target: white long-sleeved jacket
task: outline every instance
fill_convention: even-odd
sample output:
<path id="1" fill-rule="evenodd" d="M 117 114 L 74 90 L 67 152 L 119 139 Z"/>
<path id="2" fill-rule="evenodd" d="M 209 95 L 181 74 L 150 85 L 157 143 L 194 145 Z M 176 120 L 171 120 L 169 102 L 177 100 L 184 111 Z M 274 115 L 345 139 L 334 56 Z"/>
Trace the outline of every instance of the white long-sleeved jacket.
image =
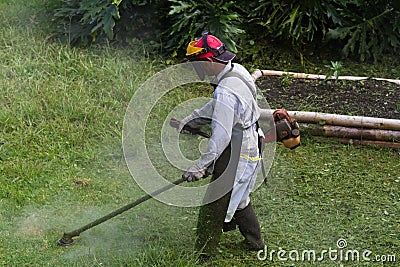
<path id="1" fill-rule="evenodd" d="M 243 130 L 243 136 L 241 150 L 241 157 L 238 164 L 234 185 L 225 221 L 230 221 L 236 209 L 241 209 L 247 206 L 249 202 L 249 195 L 253 188 L 258 170 L 258 161 L 253 159 L 259 157 L 258 144 L 258 134 L 256 130 L 256 122 L 260 116 L 260 112 L 255 98 L 256 92 L 256 87 L 250 74 L 244 67 L 239 64 L 229 62 L 221 73 L 220 72 L 212 83 L 217 84 L 215 89 L 213 99 L 201 108 L 196 110 L 182 121 L 182 124 L 187 124 L 193 128 L 199 128 L 211 120 L 212 132 L 207 150 L 203 153 L 196 165 L 198 169 L 203 170 L 210 168 L 212 171 L 215 162 L 229 144 L 231 140 L 232 130 L 235 126 Z M 230 75 L 233 71 L 243 79 Z M 245 79 L 247 83 L 242 80 Z"/>

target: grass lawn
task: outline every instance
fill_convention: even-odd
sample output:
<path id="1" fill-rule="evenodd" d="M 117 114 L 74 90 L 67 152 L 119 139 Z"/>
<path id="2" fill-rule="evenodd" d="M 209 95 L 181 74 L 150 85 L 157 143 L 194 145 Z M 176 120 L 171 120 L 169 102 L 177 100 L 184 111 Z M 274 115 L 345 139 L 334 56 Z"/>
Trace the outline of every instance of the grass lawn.
<path id="1" fill-rule="evenodd" d="M 124 160 L 121 145 L 122 126 L 125 111 L 133 94 L 142 83 L 163 67 L 159 61 L 147 57 L 143 46 L 132 49 L 116 49 L 107 47 L 73 48 L 54 42 L 42 22 L 42 1 L 0 1 L 0 266 L 202 266 L 192 253 L 198 209 L 174 207 L 150 200 L 115 218 L 83 233 L 73 247 L 59 247 L 56 243 L 65 231 L 73 230 L 144 195 L 130 175 Z M 239 232 L 231 232 L 223 235 L 219 255 L 208 265 L 213 266 L 391 266 L 396 264 L 375 261 L 377 255 L 388 261 L 400 260 L 400 151 L 386 148 L 349 146 L 304 135 L 301 148 L 291 151 L 278 144 L 272 169 L 269 174 L 267 186 L 262 186 L 253 193 L 252 200 L 260 221 L 263 235 L 268 250 L 266 259 L 258 260 L 256 252 L 243 252 L 235 246 L 241 239 Z M 318 258 L 323 250 L 338 249 L 338 241 L 347 241 L 347 246 L 337 252 L 345 254 L 349 250 L 363 252 L 369 249 L 371 261 L 339 260 L 331 260 L 326 253 L 324 260 L 315 262 L 296 260 L 296 252 L 315 250 Z M 168 96 L 164 102 L 174 106 L 178 100 L 212 93 L 194 88 L 193 90 L 177 89 L 176 95 Z M 155 130 L 167 112 L 161 103 L 147 127 Z M 168 166 L 168 162 L 160 162 L 160 169 L 174 179 L 179 179 L 181 172 Z M 149 136 L 149 144 L 157 144 L 156 133 Z M 154 153 L 154 161 L 161 161 L 163 157 Z M 190 136 L 187 140 L 200 140 Z"/>

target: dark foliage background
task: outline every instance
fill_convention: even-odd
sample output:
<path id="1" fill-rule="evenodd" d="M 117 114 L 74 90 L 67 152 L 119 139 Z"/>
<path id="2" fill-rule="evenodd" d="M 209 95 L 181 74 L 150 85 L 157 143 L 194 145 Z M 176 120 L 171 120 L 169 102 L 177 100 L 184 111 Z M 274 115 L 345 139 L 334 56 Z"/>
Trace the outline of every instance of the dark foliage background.
<path id="1" fill-rule="evenodd" d="M 210 31 L 216 35 L 234 51 L 239 48 L 246 54 L 255 52 L 243 49 L 272 42 L 279 45 L 286 45 L 302 50 L 306 48 L 326 46 L 333 50 L 339 50 L 343 57 L 355 57 L 361 60 L 379 60 L 382 54 L 399 55 L 400 39 L 400 0 L 373 0 L 369 1 L 355 0 L 269 0 L 235 1 L 221 0 L 217 1 L 171 0 L 58 0 L 57 5 L 52 5 L 54 17 L 57 27 L 56 32 L 61 39 L 74 45 L 86 45 L 99 42 L 110 41 L 133 45 L 138 40 L 148 41 L 160 51 L 173 56 L 184 51 L 186 44 L 206 31 Z"/>

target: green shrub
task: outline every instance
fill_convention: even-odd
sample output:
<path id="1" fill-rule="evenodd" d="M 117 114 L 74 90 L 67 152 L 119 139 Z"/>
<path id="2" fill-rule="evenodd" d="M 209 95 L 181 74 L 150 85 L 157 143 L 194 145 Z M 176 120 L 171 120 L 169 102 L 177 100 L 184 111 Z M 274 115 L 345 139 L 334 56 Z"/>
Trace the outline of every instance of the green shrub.
<path id="1" fill-rule="evenodd" d="M 372 58 L 376 60 L 384 53 L 396 53 L 400 45 L 400 5 L 398 1 L 388 0 L 363 1 L 359 0 L 336 0 L 332 1 L 324 0 L 296 1 L 286 0 L 282 1 L 274 0 L 261 0 L 251 2 L 249 14 L 255 23 L 262 26 L 267 34 L 265 37 L 279 38 L 283 41 L 290 40 L 293 45 L 313 42 L 317 45 L 324 41 L 339 44 L 345 57 L 356 56 L 363 60 Z"/>
<path id="2" fill-rule="evenodd" d="M 86 0 L 82 1 L 74 0 L 61 0 L 62 6 L 56 9 L 54 16 L 58 24 L 57 31 L 62 40 L 74 44 L 80 43 L 87 44 L 104 38 L 113 39 L 114 35 L 113 30 L 115 23 L 120 17 L 118 10 L 118 6 L 122 0 Z"/>
<path id="3" fill-rule="evenodd" d="M 396 54 L 400 46 L 400 4 L 394 0 L 375 0 L 366 2 L 359 0 L 311 0 L 307 1 L 295 0 L 261 0 L 243 1 L 221 0 L 216 1 L 174 0 L 163 1 L 159 0 L 61 0 L 61 6 L 56 8 L 54 17 L 63 40 L 73 44 L 87 44 L 104 40 L 115 40 L 134 44 L 135 38 L 151 40 L 170 53 L 185 50 L 187 43 L 205 31 L 210 31 L 217 36 L 233 51 L 237 50 L 239 40 L 276 40 L 281 43 L 289 42 L 293 46 L 301 47 L 310 44 L 319 47 L 322 42 L 331 45 L 337 51 L 342 50 L 344 57 L 356 56 L 363 60 L 374 58 L 376 60 L 386 53 Z"/>
<path id="4" fill-rule="evenodd" d="M 327 32 L 328 28 L 332 23 L 340 23 L 340 19 L 335 8 L 331 2 L 326 0 L 322 1 L 318 0 L 305 1 L 297 0 L 296 1 L 288 0 L 281 1 L 275 0 L 261 0 L 253 2 L 249 7 L 249 14 L 257 24 L 263 26 L 267 33 L 271 36 L 290 40 L 294 43 L 301 42 L 312 42 L 317 35 L 320 39 Z"/>
<path id="5" fill-rule="evenodd" d="M 345 3 L 340 11 L 340 15 L 342 18 L 341 23 L 337 25 L 326 34 L 329 39 L 337 39 L 344 40 L 343 52 L 346 57 L 350 55 L 358 55 L 363 62 L 365 59 L 374 58 L 376 61 L 383 53 L 395 53 L 399 50 L 400 44 L 400 5 L 397 1 L 383 0 L 367 1 L 354 0 L 352 1 L 339 1 Z"/>
<path id="6" fill-rule="evenodd" d="M 188 0 L 184 1 L 176 0 L 169 0 L 172 4 L 171 9 L 168 15 L 172 22 L 172 27 L 165 33 L 170 37 L 167 46 L 170 47 L 181 48 L 187 45 L 188 42 L 201 35 L 202 32 L 206 31 L 210 31 L 225 43 L 230 50 L 236 51 L 236 42 L 233 40 L 237 39 L 237 35 L 244 33 L 244 29 L 242 29 L 240 25 L 242 21 L 240 15 L 236 12 L 234 8 L 236 4 L 235 1 L 200 1 Z"/>

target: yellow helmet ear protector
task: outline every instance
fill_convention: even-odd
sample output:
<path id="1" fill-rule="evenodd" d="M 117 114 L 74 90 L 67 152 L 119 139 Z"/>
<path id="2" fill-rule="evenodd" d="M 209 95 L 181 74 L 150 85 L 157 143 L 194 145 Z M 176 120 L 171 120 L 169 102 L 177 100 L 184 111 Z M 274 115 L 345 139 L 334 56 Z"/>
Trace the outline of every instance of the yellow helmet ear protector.
<path id="1" fill-rule="evenodd" d="M 206 33 L 203 33 L 201 38 L 202 42 L 202 46 L 201 47 L 197 47 L 195 46 L 199 41 L 201 39 L 195 40 L 190 42 L 187 48 L 187 51 L 186 56 L 188 56 L 190 60 L 195 60 L 197 55 L 204 54 L 210 51 L 211 48 L 209 47 L 207 39 L 209 34 L 212 34 L 208 32 L 204 32 Z"/>
<path id="2" fill-rule="evenodd" d="M 201 47 L 196 47 L 195 45 L 198 41 L 199 40 L 195 40 L 190 42 L 187 48 L 186 55 L 186 56 L 191 57 L 195 57 L 200 54 L 205 53 L 205 49 Z"/>

